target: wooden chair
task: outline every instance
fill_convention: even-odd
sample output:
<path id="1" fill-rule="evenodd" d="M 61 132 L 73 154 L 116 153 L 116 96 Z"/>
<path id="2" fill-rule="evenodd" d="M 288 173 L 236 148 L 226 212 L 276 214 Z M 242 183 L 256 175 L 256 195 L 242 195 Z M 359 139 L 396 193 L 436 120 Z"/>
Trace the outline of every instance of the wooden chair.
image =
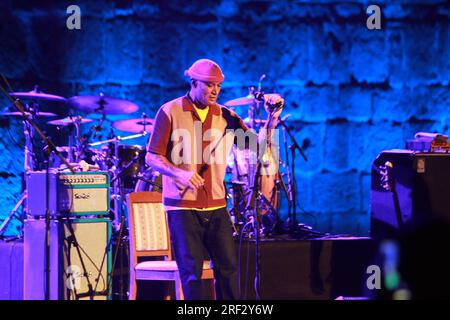
<path id="1" fill-rule="evenodd" d="M 130 235 L 129 239 L 130 247 L 130 285 L 129 300 L 135 300 L 137 291 L 136 280 L 147 280 L 174 281 L 175 286 L 176 300 L 184 300 L 179 272 L 176 262 L 172 257 L 170 237 L 166 215 L 163 209 L 162 202 L 162 194 L 155 192 L 144 191 L 131 193 L 127 195 L 128 207 L 128 220 Z M 214 274 L 209 261 L 204 261 L 203 267 L 202 278 L 211 280 L 211 291 L 213 298 L 215 298 L 214 285 Z M 152 256 L 163 256 L 165 260 L 155 261 L 147 261 L 138 263 L 138 257 L 150 257 Z"/>

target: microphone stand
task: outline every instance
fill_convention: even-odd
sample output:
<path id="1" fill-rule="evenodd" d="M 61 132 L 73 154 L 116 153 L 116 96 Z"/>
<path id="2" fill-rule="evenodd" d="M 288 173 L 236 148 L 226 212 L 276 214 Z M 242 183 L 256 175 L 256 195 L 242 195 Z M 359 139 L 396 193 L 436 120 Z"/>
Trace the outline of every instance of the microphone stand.
<path id="1" fill-rule="evenodd" d="M 261 282 L 260 271 L 260 235 L 259 216 L 260 214 L 259 209 L 263 196 L 258 189 L 258 183 L 260 179 L 260 173 L 262 166 L 262 157 L 258 156 L 257 164 L 250 196 L 247 203 L 245 212 L 253 212 L 253 216 L 251 216 L 253 226 L 255 235 L 255 279 L 254 283 L 255 289 L 255 295 L 257 300 L 261 300 L 260 293 Z M 270 127 L 273 120 L 272 114 L 269 114 L 269 118 L 267 124 L 266 140 L 262 142 L 267 144 L 268 148 L 271 148 L 271 131 Z M 266 150 L 261 151 L 264 153 Z"/>
<path id="2" fill-rule="evenodd" d="M 292 211 L 293 199 L 292 195 L 291 180 L 291 176 L 289 159 L 286 134 L 286 130 L 283 126 L 282 128 L 283 132 L 283 137 L 285 149 L 286 168 L 287 174 L 287 182 L 289 187 L 287 188 L 285 184 L 283 179 L 280 180 L 283 182 L 288 201 L 288 226 L 291 223 L 293 214 Z"/>
<path id="3" fill-rule="evenodd" d="M 278 123 L 281 125 L 285 128 L 286 132 L 290 138 L 292 142 L 292 148 L 297 149 L 300 153 L 303 158 L 307 163 L 308 159 L 303 150 L 299 145 L 296 140 L 295 138 L 292 134 L 289 128 L 285 123 L 285 120 L 279 118 Z"/>
<path id="4" fill-rule="evenodd" d="M 285 120 L 280 119 L 279 123 L 283 128 L 290 138 L 292 143 L 289 147 L 291 151 L 291 155 L 292 159 L 291 165 L 292 179 L 291 178 L 288 170 L 288 177 L 290 201 L 292 204 L 292 219 L 290 223 L 289 227 L 291 234 L 298 235 L 302 236 L 302 230 L 299 226 L 297 220 L 296 196 L 297 192 L 297 187 L 295 171 L 295 161 L 296 151 L 297 149 L 305 161 L 308 161 L 308 159 L 292 134 L 289 128 L 285 123 Z"/>
<path id="5" fill-rule="evenodd" d="M 46 173 L 46 193 L 45 200 L 46 204 L 45 225 L 45 287 L 45 300 L 50 300 L 50 199 L 50 186 L 49 163 L 49 158 L 52 152 L 55 152 L 60 159 L 65 163 L 72 173 L 76 172 L 67 161 L 57 149 L 49 137 L 46 137 L 34 123 L 30 122 L 43 139 L 46 145 L 44 148 L 45 159 L 44 162 Z"/>

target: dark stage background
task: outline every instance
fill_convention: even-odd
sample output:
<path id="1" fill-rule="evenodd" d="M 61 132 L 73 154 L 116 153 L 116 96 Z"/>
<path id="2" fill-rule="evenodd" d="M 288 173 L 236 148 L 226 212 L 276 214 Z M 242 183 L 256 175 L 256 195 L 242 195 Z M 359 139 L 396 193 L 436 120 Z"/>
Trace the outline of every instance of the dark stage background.
<path id="1" fill-rule="evenodd" d="M 130 1 L 50 1 L 2 0 L 0 4 L 0 72 L 6 76 L 16 91 L 30 91 L 36 83 L 45 92 L 66 97 L 104 93 L 109 96 L 130 100 L 141 107 L 138 112 L 124 116 L 108 116 L 106 128 L 96 137 L 100 140 L 107 138 L 110 123 L 118 119 L 138 118 L 143 111 L 152 118 L 161 104 L 185 93 L 189 86 L 182 72 L 199 58 L 209 57 L 221 65 L 226 77 L 220 99 L 221 103 L 248 94 L 248 86 L 256 86 L 260 75 L 267 74 L 262 86 L 265 92 L 280 92 L 286 99 L 284 114 L 290 114 L 289 123 L 310 161 L 304 162 L 299 155 L 296 160 L 299 210 L 298 220 L 324 232 L 369 235 L 370 164 L 382 149 L 404 148 L 406 139 L 411 139 L 417 131 L 449 133 L 449 112 L 450 36 L 448 30 L 450 8 L 446 1 L 421 0 L 401 1 L 376 1 L 382 11 L 382 30 L 368 30 L 366 26 L 368 1 L 227 1 Z M 0 121 L 0 222 L 7 216 L 22 194 L 24 131 L 19 118 L 1 116 Z M 66 25 L 66 8 L 73 3 L 81 8 L 81 30 L 67 30 Z M 41 103 L 41 110 L 55 112 L 62 118 L 68 115 L 69 109 L 60 103 Z M 41 124 L 59 145 L 67 145 L 67 133 L 45 126 L 45 118 Z M 14 218 L 5 235 L 19 234 L 21 228 L 20 219 Z M 0 110 L 12 111 L 5 98 L 0 97 Z M 236 110 L 243 117 L 247 117 L 247 110 L 241 107 Z M 145 140 L 132 140 L 129 144 L 145 144 Z"/>

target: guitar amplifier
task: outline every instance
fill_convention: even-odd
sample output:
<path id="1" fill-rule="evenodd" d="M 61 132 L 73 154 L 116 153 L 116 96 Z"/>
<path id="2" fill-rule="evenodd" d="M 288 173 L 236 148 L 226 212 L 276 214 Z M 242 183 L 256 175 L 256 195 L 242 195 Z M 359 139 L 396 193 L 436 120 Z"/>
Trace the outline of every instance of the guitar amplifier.
<path id="1" fill-rule="evenodd" d="M 110 207 L 110 187 L 109 176 L 107 172 L 79 172 L 75 173 L 67 172 L 58 172 L 54 170 L 50 170 L 49 175 L 49 207 L 51 216 L 108 215 Z M 27 214 L 30 216 L 45 216 L 46 212 L 46 171 L 35 171 L 27 173 L 26 180 L 28 193 L 27 204 Z"/>

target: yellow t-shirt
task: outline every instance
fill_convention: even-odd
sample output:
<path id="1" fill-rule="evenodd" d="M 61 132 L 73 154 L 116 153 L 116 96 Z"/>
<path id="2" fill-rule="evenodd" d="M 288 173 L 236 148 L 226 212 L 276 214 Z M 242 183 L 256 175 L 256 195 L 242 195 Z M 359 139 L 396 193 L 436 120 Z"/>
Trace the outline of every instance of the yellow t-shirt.
<path id="1" fill-rule="evenodd" d="M 198 108 L 194 103 L 194 107 L 196 111 L 199 116 L 202 123 L 206 120 L 207 115 L 209 111 L 209 106 L 203 109 Z"/>

